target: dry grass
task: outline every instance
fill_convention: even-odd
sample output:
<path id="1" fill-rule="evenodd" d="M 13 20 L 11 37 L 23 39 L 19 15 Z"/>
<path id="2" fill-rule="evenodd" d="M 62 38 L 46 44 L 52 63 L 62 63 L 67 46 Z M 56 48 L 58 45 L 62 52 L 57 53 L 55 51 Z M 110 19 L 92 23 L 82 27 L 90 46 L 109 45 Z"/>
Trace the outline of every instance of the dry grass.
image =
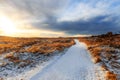
<path id="1" fill-rule="evenodd" d="M 74 41 L 69 40 L 65 39 L 67 40 L 63 40 L 57 39 L 59 40 L 53 40 L 40 44 L 42 43 L 38 43 L 31 46 L 25 50 L 23 51 L 26 52 L 31 53 L 29 52 L 36 53 L 41 53 L 46 54 L 51 53 L 56 50 L 61 51 L 65 48 L 69 47 L 74 44 Z"/>
<path id="2" fill-rule="evenodd" d="M 4 37 L 0 37 L 0 54 L 11 52 L 19 52 L 17 53 L 22 52 L 26 52 L 33 53 L 40 52 L 38 53 L 44 52 L 42 53 L 47 53 L 51 52 L 55 50 L 63 50 L 62 48 L 70 47 L 70 46 L 74 44 L 74 41 L 69 39 L 63 38 L 56 38 L 52 39 L 51 37 L 51 39 L 39 38 L 20 38 Z"/>
<path id="3" fill-rule="evenodd" d="M 36 53 L 40 54 L 44 54 L 44 55 L 53 53 L 55 51 L 63 51 L 64 49 L 69 47 L 73 45 L 74 44 L 74 40 L 73 39 L 65 38 L 21 38 L 5 37 L 0 37 L 0 54 L 6 54 L 6 53 L 8 54 L 4 57 L 10 61 L 15 62 L 13 63 L 25 62 L 29 63 L 31 61 L 21 60 L 19 58 L 19 53 L 23 53 L 23 54 L 25 53 L 34 54 L 32 53 L 36 54 Z"/>
<path id="4" fill-rule="evenodd" d="M 111 47 L 120 49 L 120 41 L 119 43 L 120 39 L 120 35 L 115 34 L 117 35 L 109 35 L 111 33 L 105 34 L 107 35 L 103 34 L 105 35 L 95 36 L 83 38 L 80 38 L 79 40 L 86 43 L 88 46 L 89 51 L 91 52 L 93 57 L 98 57 L 98 59 L 101 53 L 101 51 L 104 51 L 106 53 L 113 53 L 116 51 L 113 49 L 111 49 Z M 108 46 L 104 49 L 100 48 L 103 47 L 105 47 L 103 46 Z"/>
<path id="5" fill-rule="evenodd" d="M 117 80 L 117 77 L 116 79 L 117 75 L 109 71 L 106 73 L 106 80 Z"/>
<path id="6" fill-rule="evenodd" d="M 110 67 L 111 65 L 113 69 L 114 68 L 118 67 L 116 68 L 120 69 L 120 67 L 118 64 L 120 63 L 116 62 L 114 62 L 120 58 L 116 55 L 114 55 L 118 52 L 116 52 L 117 50 L 115 49 L 120 49 L 120 41 L 119 43 L 120 39 L 120 35 L 119 34 L 115 34 L 113 35 L 110 31 L 109 33 L 97 36 L 87 37 L 83 38 L 79 38 L 80 41 L 84 42 L 88 45 L 88 49 L 91 53 L 92 56 L 95 63 L 101 62 L 105 63 L 103 59 L 102 61 L 103 58 L 107 60 L 107 61 L 111 61 Z M 118 80 L 116 79 L 117 75 L 109 70 L 109 68 L 105 65 L 107 64 L 103 64 L 101 68 L 104 70 L 105 70 L 109 71 L 106 73 L 107 80 Z M 113 60 L 115 61 L 112 61 Z"/>

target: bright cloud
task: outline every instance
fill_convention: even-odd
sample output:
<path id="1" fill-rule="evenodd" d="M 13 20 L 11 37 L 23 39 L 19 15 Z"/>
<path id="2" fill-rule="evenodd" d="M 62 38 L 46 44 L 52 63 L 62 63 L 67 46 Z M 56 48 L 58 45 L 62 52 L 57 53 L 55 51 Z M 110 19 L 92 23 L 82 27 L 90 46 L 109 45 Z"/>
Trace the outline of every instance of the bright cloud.
<path id="1" fill-rule="evenodd" d="M 97 34 L 104 33 L 108 31 L 112 31 L 115 32 L 119 30 L 120 28 L 120 11 L 119 13 L 120 7 L 120 1 L 118 0 L 75 0 L 1 0 L 0 3 L 0 13 L 5 15 L 15 22 L 16 25 L 19 30 L 18 32 L 22 34 L 29 34 L 30 32 L 34 34 L 33 36 L 43 36 L 40 34 L 45 34 L 45 36 L 61 36 L 78 35 L 82 34 L 86 35 L 93 34 Z"/>
<path id="2" fill-rule="evenodd" d="M 71 9 L 71 6 L 69 10 L 68 8 L 68 12 L 67 9 L 63 15 L 62 13 L 60 18 L 58 18 L 58 21 L 76 21 L 80 20 L 87 21 L 96 17 L 99 16 L 111 15 L 112 17 L 112 14 L 117 14 L 120 12 L 115 12 L 115 10 L 111 11 L 113 7 L 115 9 L 114 7 L 116 6 L 112 7 L 111 6 L 113 2 L 114 4 L 114 1 L 110 0 L 112 1 L 106 1 L 102 0 L 95 2 L 94 1 L 96 0 L 91 1 L 93 0 L 90 1 L 92 2 L 87 1 L 89 2 L 81 2 L 77 4 L 74 6 L 73 5 Z M 117 7 L 118 9 L 118 6 Z"/>

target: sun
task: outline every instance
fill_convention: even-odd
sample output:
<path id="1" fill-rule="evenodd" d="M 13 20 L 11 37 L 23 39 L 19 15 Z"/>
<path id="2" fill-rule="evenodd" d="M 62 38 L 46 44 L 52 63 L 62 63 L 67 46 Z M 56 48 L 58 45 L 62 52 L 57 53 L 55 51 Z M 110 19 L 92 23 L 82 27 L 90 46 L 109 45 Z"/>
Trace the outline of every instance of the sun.
<path id="1" fill-rule="evenodd" d="M 2 32 L 2 33 L 6 35 L 15 34 L 16 30 L 17 31 L 15 23 L 10 19 L 8 17 L 4 16 L 0 16 L 0 29 Z"/>

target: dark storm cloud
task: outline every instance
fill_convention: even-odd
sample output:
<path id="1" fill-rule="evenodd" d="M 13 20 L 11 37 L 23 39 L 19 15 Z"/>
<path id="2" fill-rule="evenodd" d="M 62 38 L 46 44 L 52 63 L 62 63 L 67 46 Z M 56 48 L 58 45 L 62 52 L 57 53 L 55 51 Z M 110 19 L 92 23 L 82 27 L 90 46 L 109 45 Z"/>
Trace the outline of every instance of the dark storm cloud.
<path id="1" fill-rule="evenodd" d="M 39 29 L 51 30 L 52 31 L 66 32 L 66 34 L 72 34 L 70 35 L 79 34 L 98 34 L 105 33 L 109 31 L 114 31 L 112 32 L 120 31 L 120 11 L 119 13 L 120 7 L 120 1 L 118 0 L 96 0 L 57 0 L 11 0 L 13 1 L 7 0 L 1 2 L 5 4 L 4 6 L 3 4 L 4 10 L 5 11 L 10 11 L 15 13 L 17 13 L 13 11 L 16 10 L 20 12 L 18 13 L 23 15 L 23 17 L 21 18 L 27 22 L 32 25 L 33 25 L 34 28 Z M 25 16 L 22 12 L 25 12 L 26 14 Z M 8 9 L 8 7 L 12 7 Z M 6 5 L 7 3 L 7 7 Z"/>
<path id="2" fill-rule="evenodd" d="M 117 18 L 112 18 L 112 20 L 108 21 L 103 21 L 108 17 L 110 16 L 100 16 L 98 17 L 97 17 L 88 21 L 81 21 L 69 22 L 65 21 L 67 22 L 59 22 L 59 23 L 54 21 L 56 20 L 51 18 L 50 17 L 51 21 L 52 22 L 47 22 L 45 23 L 49 25 L 50 26 L 42 27 L 40 28 L 46 29 L 50 29 L 56 31 L 65 31 L 66 33 L 73 34 L 98 34 L 105 33 L 109 31 L 114 31 L 112 32 L 119 31 L 119 26 L 116 25 Z"/>
<path id="3" fill-rule="evenodd" d="M 116 3 L 119 3 L 119 1 L 115 2 L 112 1 L 108 2 L 101 0 L 102 1 L 97 1 L 93 0 L 95 1 L 91 1 L 91 3 L 85 3 L 79 2 L 81 3 L 75 4 L 77 5 L 73 7 L 68 10 L 64 11 L 66 12 L 60 13 L 62 14 L 58 17 L 57 17 L 53 15 L 49 15 L 49 17 L 47 14 L 47 17 L 46 22 L 45 20 L 43 24 L 47 24 L 47 26 L 41 26 L 39 27 L 40 24 L 39 23 L 37 24 L 36 22 L 36 27 L 39 28 L 48 29 L 56 31 L 64 31 L 68 34 L 74 35 L 75 34 L 98 34 L 105 33 L 109 31 L 116 32 L 120 30 L 120 22 L 119 24 L 120 18 L 120 12 L 119 14 L 118 9 L 120 9 L 120 5 L 119 7 Z M 95 4 L 92 3 L 97 3 Z"/>

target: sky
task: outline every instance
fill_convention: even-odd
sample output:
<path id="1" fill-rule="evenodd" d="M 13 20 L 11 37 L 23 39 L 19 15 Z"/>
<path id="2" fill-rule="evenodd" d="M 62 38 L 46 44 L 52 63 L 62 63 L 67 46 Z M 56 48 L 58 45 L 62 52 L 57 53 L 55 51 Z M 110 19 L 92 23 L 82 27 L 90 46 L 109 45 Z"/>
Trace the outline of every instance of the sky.
<path id="1" fill-rule="evenodd" d="M 26 37 L 30 36 L 41 37 L 47 37 L 74 36 L 84 36 L 102 34 L 110 31 L 115 32 L 120 32 L 120 0 L 0 0 L 0 34 L 4 35 L 13 36 L 19 36 Z"/>

